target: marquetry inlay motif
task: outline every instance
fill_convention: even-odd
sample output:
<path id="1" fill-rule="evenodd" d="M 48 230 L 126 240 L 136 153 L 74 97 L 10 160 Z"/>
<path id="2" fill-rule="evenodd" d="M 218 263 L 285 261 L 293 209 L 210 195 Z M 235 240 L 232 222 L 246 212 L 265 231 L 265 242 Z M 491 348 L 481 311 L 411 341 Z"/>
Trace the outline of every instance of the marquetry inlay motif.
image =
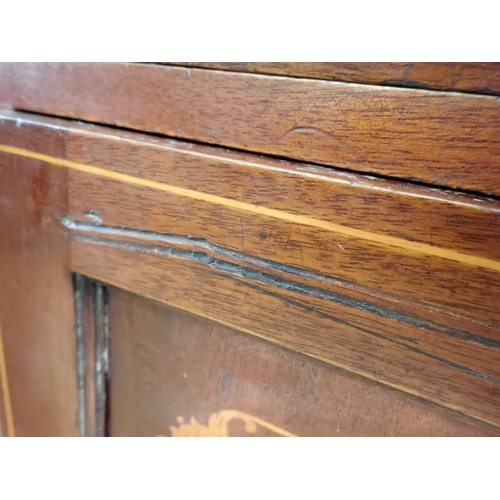
<path id="1" fill-rule="evenodd" d="M 197 436 L 202 437 L 229 437 L 228 429 L 228 425 L 231 420 L 237 419 L 244 420 L 246 433 L 253 434 L 257 432 L 257 426 L 261 426 L 270 430 L 279 436 L 294 437 L 294 434 L 280 428 L 261 419 L 237 410 L 225 410 L 211 415 L 206 425 L 199 423 L 193 416 L 188 423 L 184 423 L 184 418 L 178 415 L 177 419 L 179 426 L 170 426 L 172 437 L 192 437 Z"/>

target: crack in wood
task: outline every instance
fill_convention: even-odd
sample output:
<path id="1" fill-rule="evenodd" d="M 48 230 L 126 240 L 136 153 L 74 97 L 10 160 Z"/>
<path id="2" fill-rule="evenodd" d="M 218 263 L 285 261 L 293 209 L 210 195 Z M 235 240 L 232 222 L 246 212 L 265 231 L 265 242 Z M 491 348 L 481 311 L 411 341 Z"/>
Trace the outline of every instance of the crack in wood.
<path id="1" fill-rule="evenodd" d="M 212 257 L 205 252 L 181 249 L 173 247 L 165 247 L 157 245 L 143 244 L 77 234 L 73 237 L 79 241 L 96 244 L 108 245 L 129 250 L 140 251 L 202 263 L 212 268 L 229 274 L 232 279 L 238 276 L 285 290 L 309 295 L 365 310 L 379 314 L 381 309 L 387 309 L 377 305 L 334 292 L 329 291 L 283 278 L 250 268 Z M 335 321 L 355 328 L 366 333 L 386 340 L 447 364 L 475 376 L 500 384 L 500 380 L 451 361 L 423 350 L 345 321 L 311 307 L 304 305 L 297 301 L 293 301 L 294 304 L 317 313 Z M 274 295 L 292 303 L 291 300 L 279 294 Z M 486 338 L 498 348 L 498 343 L 491 339 Z M 241 282 L 249 286 L 253 286 L 245 282 Z M 228 277 L 225 273 L 220 276 Z M 407 316 L 404 312 L 402 317 Z"/>
<path id="2" fill-rule="evenodd" d="M 337 317 L 314 308 L 306 305 L 282 295 L 268 290 L 255 284 L 252 284 L 231 276 L 230 279 L 244 285 L 255 289 L 265 293 L 271 296 L 279 298 L 289 303 L 332 320 L 336 322 L 356 329 L 370 335 L 386 340 L 390 342 L 410 349 L 418 353 L 437 360 L 473 375 L 477 376 L 495 383 L 500 384 L 500 380 L 493 378 L 474 370 L 423 350 L 396 340 L 359 326 L 353 323 L 341 319 Z M 213 272 L 213 274 L 224 277 L 228 277 L 222 273 Z"/>
<path id="3" fill-rule="evenodd" d="M 181 249 L 159 245 L 129 242 L 74 234 L 75 239 L 90 238 L 90 242 L 116 244 L 135 250 L 164 254 L 164 255 L 198 261 L 219 269 L 265 283 L 269 285 L 333 301 L 346 306 L 364 310 L 382 317 L 467 341 L 473 342 L 482 346 L 500 350 L 500 341 L 469 332 L 458 328 L 451 328 L 444 324 L 409 313 L 380 305 L 372 302 L 355 298 L 346 294 L 325 290 L 321 287 L 308 285 L 282 277 L 256 270 L 246 266 L 211 257 L 207 252 Z M 320 282 L 331 282 L 342 285 L 344 280 L 329 275 L 308 270 L 291 265 L 252 256 L 213 244 L 204 238 L 171 233 L 129 228 L 125 226 L 110 226 L 74 221 L 70 216 L 59 216 L 61 223 L 69 229 L 85 232 L 92 232 L 109 236 L 134 237 L 157 242 L 183 245 L 202 249 L 224 257 L 228 257 L 246 264 L 252 264 L 266 269 Z"/>

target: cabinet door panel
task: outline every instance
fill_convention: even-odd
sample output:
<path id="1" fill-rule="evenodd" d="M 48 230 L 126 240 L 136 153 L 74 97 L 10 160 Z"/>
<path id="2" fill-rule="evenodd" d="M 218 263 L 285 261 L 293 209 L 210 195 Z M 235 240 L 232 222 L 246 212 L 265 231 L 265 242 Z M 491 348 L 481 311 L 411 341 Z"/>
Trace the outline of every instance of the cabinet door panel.
<path id="1" fill-rule="evenodd" d="M 190 436 L 291 436 L 472 435 L 495 435 L 496 429 L 453 412 L 312 359 L 296 354 L 267 342 L 116 288 L 110 288 L 110 435 L 115 436 Z"/>

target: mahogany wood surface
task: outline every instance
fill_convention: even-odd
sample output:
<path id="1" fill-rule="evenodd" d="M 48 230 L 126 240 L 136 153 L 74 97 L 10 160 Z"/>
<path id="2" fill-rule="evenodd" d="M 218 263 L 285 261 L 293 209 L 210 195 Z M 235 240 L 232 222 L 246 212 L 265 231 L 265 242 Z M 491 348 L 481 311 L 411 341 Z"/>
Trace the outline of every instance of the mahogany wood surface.
<path id="1" fill-rule="evenodd" d="M 176 65 L 250 73 L 257 73 L 317 79 L 413 88 L 456 91 L 495 95 L 500 95 L 500 63 L 491 62 L 481 63 L 422 63 L 398 62 L 380 63 L 315 62 L 311 63 L 261 62 L 171 62 L 163 64 Z"/>
<path id="2" fill-rule="evenodd" d="M 496 202 L 468 195 L 442 192 L 359 176 L 338 174 L 325 169 L 122 132 L 5 112 L 4 119 L 21 125 L 25 119 L 34 127 L 67 132 L 66 156 L 42 156 L 35 150 L 0 146 L 0 150 L 22 157 L 43 158 L 69 173 L 69 207 L 59 221 L 73 232 L 72 270 L 268 339 L 279 344 L 492 423 L 499 423 L 499 398 L 498 263 L 495 243 L 499 217 Z M 408 223 L 396 214 L 405 213 Z"/>
<path id="3" fill-rule="evenodd" d="M 467 331 L 449 328 L 442 324 L 427 324 L 420 317 L 404 319 L 409 322 L 414 319 L 418 325 L 412 325 L 396 319 L 384 319 L 378 314 L 363 311 L 362 307 L 350 306 L 334 301 L 352 298 L 344 295 L 324 298 L 306 296 L 303 291 L 289 291 L 244 277 L 234 278 L 231 273 L 217 272 L 200 264 L 186 263 L 174 258 L 167 265 L 160 251 L 140 253 L 133 249 L 77 240 L 73 246 L 74 266 L 77 271 L 146 296 L 171 304 L 198 315 L 269 340 L 386 384 L 492 423 L 499 423 L 498 403 L 499 397 L 498 378 L 492 376 L 498 364 L 498 348 L 485 345 L 484 339 Z M 361 306 L 375 308 L 374 303 L 361 302 Z"/>
<path id="4" fill-rule="evenodd" d="M 0 146 L 5 153 L 26 158 L 42 158 L 69 174 L 69 201 L 67 212 L 59 214 L 61 223 L 72 231 L 72 270 L 245 331 L 491 423 L 499 424 L 499 387 L 498 274 L 494 233 L 483 232 L 484 227 L 494 227 L 499 213 L 494 201 L 467 195 L 437 193 L 429 188 L 411 189 L 403 183 L 385 183 L 360 176 L 341 176 L 327 170 L 144 136 L 5 112 L 4 120 L 22 127 L 24 122 L 58 134 L 66 130 L 68 142 L 65 154 L 40 156 L 40 148 L 26 149 Z M 405 225 L 385 214 L 400 213 L 407 203 L 415 207 L 406 211 L 411 222 Z M 469 235 L 467 244 L 446 229 L 460 224 Z M 398 235 L 395 240 L 366 241 L 368 235 Z M 429 246 L 411 247 L 419 239 Z M 445 252 L 437 255 L 427 253 L 436 249 Z M 365 232 L 344 233 L 352 228 Z M 387 266 L 386 255 L 394 262 Z"/>
<path id="5" fill-rule="evenodd" d="M 0 105 L 26 110 L 87 120 L 192 140 L 386 176 L 417 180 L 425 183 L 498 195 L 500 191 L 498 180 L 500 160 L 500 103 L 496 97 L 365 85 L 157 65 L 120 63 L 22 63 L 5 63 L 0 65 Z"/>
<path id="6" fill-rule="evenodd" d="M 0 369 L 2 381 L 2 405 L 4 412 L 0 417 L 4 435 L 29 436 L 73 436 L 78 434 L 77 407 L 76 357 L 74 327 L 75 321 L 71 276 L 69 237 L 56 216 L 67 211 L 67 171 L 43 161 L 0 152 L 0 326 L 3 349 Z M 51 128 L 35 126 L 13 120 L 0 120 L 0 142 L 58 157 L 65 154 L 66 146 L 65 133 Z M 10 420 L 5 414 L 6 406 L 10 407 Z"/>
<path id="7" fill-rule="evenodd" d="M 299 436 L 496 436 L 500 430 L 341 370 L 290 352 L 215 323 L 204 320 L 112 287 L 110 295 L 111 316 L 110 321 L 112 360 L 110 426 L 110 436 L 206 435 L 213 436 L 280 436 L 293 434 Z"/>
<path id="8" fill-rule="evenodd" d="M 439 194 L 431 189 L 417 189 L 402 183 L 381 182 L 360 176 L 338 175 L 317 167 L 260 159 L 198 147 L 187 148 L 181 144 L 159 140 L 144 142 L 133 136 L 105 136 L 96 129 L 94 133 L 71 131 L 68 152 L 71 161 L 104 169 L 93 173 L 71 168 L 70 179 L 71 216 L 77 220 L 93 222 L 85 213 L 95 211 L 101 215 L 106 226 L 117 226 L 136 230 L 135 238 L 142 238 L 140 231 L 167 232 L 191 238 L 202 238 L 213 244 L 248 255 L 314 271 L 393 294 L 402 299 L 415 300 L 470 317 L 477 317 L 497 327 L 500 313 L 496 303 L 488 299 L 500 296 L 500 282 L 497 239 L 500 217 L 499 202 L 467 195 Z M 120 179 L 114 173 L 130 176 Z M 148 239 L 162 238 L 153 234 Z"/>

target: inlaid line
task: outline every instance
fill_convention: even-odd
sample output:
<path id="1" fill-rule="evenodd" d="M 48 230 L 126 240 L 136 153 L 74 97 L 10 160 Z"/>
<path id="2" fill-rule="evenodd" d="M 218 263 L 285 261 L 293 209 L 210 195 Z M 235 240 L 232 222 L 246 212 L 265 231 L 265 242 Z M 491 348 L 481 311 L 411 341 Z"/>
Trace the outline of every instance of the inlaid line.
<path id="1" fill-rule="evenodd" d="M 8 383 L 6 366 L 1 325 L 0 326 L 0 382 L 2 390 L 5 416 L 6 421 L 7 433 L 10 438 L 15 436 L 13 416 Z"/>
<path id="2" fill-rule="evenodd" d="M 409 241 L 402 238 L 370 232 L 303 215 L 293 213 L 240 201 L 147 179 L 141 178 L 94 166 L 79 163 L 19 148 L 0 144 L 0 150 L 9 153 L 50 163 L 54 165 L 66 167 L 78 171 L 134 185 L 158 190 L 181 196 L 256 214 L 283 220 L 289 222 L 321 229 L 412 252 L 441 258 L 491 270 L 500 271 L 500 262 L 492 259 L 459 252 L 452 249 L 439 247 L 424 243 Z"/>

